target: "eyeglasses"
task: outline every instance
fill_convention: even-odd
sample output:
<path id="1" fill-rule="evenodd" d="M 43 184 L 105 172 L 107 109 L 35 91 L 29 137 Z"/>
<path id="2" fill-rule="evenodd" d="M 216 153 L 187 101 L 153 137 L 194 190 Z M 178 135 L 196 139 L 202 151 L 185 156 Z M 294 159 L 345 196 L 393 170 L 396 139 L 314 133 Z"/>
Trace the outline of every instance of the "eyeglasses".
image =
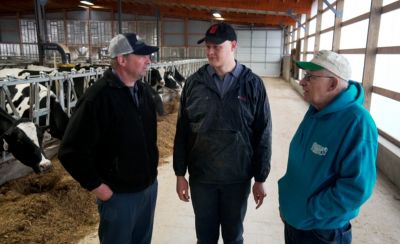
<path id="1" fill-rule="evenodd" d="M 314 75 L 307 73 L 305 73 L 302 79 L 306 81 L 310 81 L 314 78 L 335 78 L 332 76 L 322 76 Z"/>

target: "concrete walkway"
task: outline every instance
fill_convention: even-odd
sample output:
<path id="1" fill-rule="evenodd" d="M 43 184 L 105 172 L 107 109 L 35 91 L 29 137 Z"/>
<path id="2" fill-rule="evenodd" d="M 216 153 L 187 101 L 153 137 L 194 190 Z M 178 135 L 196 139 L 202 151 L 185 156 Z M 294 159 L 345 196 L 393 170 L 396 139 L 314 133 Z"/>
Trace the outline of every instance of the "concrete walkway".
<path id="1" fill-rule="evenodd" d="M 277 181 L 286 172 L 288 146 L 291 139 L 308 106 L 295 91 L 291 88 L 289 84 L 280 79 L 265 79 L 272 112 L 273 124 L 273 150 L 271 172 L 265 184 L 268 195 L 260 209 L 255 210 L 255 204 L 251 196 L 249 200 L 248 209 L 245 221 L 245 244 L 284 243 L 283 234 L 283 225 L 278 214 L 278 204 Z M 353 243 L 390 244 L 400 243 L 400 192 L 382 175 L 378 173 L 378 179 L 373 196 L 362 208 L 359 217 L 352 221 L 353 229 Z M 194 216 L 191 203 L 186 203 L 179 200 L 175 191 L 176 180 L 172 168 L 172 164 L 167 164 L 159 168 L 159 190 L 152 244 L 185 244 L 196 243 L 194 224 Z M 80 244 L 92 244 L 99 243 L 95 232 L 80 242 Z"/>

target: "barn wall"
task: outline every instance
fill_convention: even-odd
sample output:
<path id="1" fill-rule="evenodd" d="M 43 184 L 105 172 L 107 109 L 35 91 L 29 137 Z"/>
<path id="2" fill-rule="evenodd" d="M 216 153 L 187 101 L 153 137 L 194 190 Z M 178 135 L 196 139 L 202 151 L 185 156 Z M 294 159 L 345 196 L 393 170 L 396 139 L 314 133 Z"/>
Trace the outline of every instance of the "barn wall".
<path id="1" fill-rule="evenodd" d="M 240 62 L 249 67 L 256 73 L 261 76 L 278 77 L 281 75 L 281 63 L 283 51 L 283 35 L 281 30 L 257 29 L 246 29 L 242 27 L 237 27 L 238 43 L 238 49 L 236 53 L 236 57 Z"/>

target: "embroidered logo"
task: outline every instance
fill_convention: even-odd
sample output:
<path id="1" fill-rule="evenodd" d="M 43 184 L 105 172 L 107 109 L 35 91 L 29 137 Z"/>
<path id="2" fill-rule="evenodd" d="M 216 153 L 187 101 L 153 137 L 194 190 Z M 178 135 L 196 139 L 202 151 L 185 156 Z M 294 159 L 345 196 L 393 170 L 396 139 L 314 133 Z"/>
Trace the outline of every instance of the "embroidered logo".
<path id="1" fill-rule="evenodd" d="M 248 99 L 247 96 L 238 96 L 238 98 L 240 101 L 247 102 Z"/>
<path id="2" fill-rule="evenodd" d="M 215 25 L 211 27 L 209 31 L 210 34 L 213 34 L 217 31 L 218 27 L 219 26 Z"/>
<path id="3" fill-rule="evenodd" d="M 321 156 L 325 156 L 327 154 L 328 150 L 328 148 L 326 147 L 324 147 L 315 142 L 312 145 L 311 150 L 313 153 Z"/>

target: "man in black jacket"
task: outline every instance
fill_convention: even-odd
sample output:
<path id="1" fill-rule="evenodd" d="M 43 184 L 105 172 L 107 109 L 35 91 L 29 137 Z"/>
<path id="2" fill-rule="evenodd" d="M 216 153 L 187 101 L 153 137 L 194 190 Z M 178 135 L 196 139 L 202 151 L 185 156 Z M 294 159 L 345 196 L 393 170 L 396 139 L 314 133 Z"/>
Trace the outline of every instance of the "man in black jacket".
<path id="1" fill-rule="evenodd" d="M 66 130 L 59 152 L 59 159 L 67 171 L 86 189 L 93 192 L 97 199 L 98 208 L 100 217 L 99 236 L 101 243 L 151 243 L 154 214 L 157 194 L 157 181 L 158 149 L 156 144 L 157 138 L 157 127 L 155 107 L 150 90 L 150 86 L 139 81 L 144 76 L 151 61 L 149 55 L 157 51 L 157 47 L 149 46 L 140 40 L 136 34 L 132 33 L 116 35 L 110 42 L 109 50 L 112 69 L 107 70 L 104 74 L 94 85 L 90 87 L 79 101 Z"/>
<path id="2" fill-rule="evenodd" d="M 195 216 L 196 235 L 199 243 L 217 243 L 219 238 L 219 229 L 221 225 L 223 243 L 243 243 L 243 222 L 246 212 L 251 180 L 254 176 L 253 194 L 257 207 L 261 206 L 266 195 L 263 185 L 270 171 L 271 146 L 271 121 L 270 110 L 267 95 L 262 80 L 249 69 L 234 59 L 234 53 L 237 46 L 236 34 L 233 28 L 224 22 L 210 26 L 205 35 L 198 43 L 205 41 L 209 63 L 201 68 L 186 81 L 182 94 L 174 146 L 174 170 L 177 177 L 177 191 L 179 198 L 183 201 L 189 201 L 189 184 Z M 189 183 L 184 176 L 189 170 Z"/>

